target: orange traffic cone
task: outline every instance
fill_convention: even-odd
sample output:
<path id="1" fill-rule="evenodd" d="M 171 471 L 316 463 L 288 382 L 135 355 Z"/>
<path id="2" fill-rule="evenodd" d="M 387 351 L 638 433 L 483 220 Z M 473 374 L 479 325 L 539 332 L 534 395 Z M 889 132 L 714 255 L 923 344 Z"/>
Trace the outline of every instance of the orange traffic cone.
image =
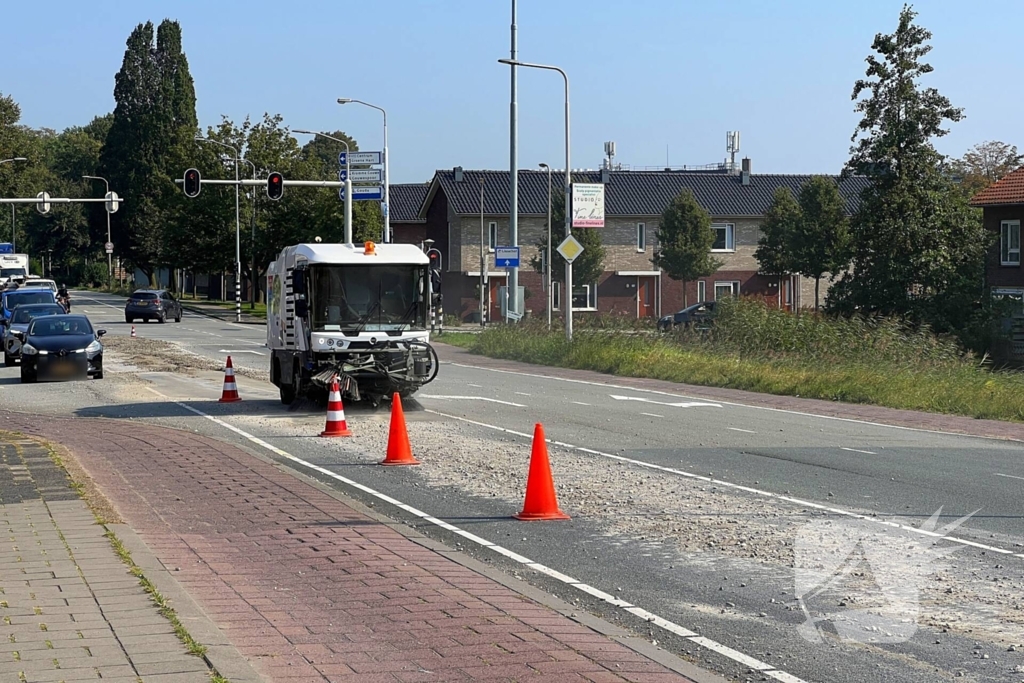
<path id="1" fill-rule="evenodd" d="M 133 324 L 131 327 L 131 332 L 130 336 L 133 338 L 137 338 L 135 326 Z"/>
<path id="2" fill-rule="evenodd" d="M 331 437 L 352 436 L 351 432 L 348 428 L 343 405 L 340 393 L 340 388 L 337 376 L 333 376 L 329 396 L 327 411 L 327 417 L 325 429 L 320 435 L 322 437 Z"/>
<path id="3" fill-rule="evenodd" d="M 530 465 L 523 510 L 513 517 L 524 521 L 545 520 L 566 520 L 571 518 L 561 511 L 558 506 L 550 465 L 543 426 L 539 422 L 535 428 Z"/>
<path id="4" fill-rule="evenodd" d="M 225 370 L 225 374 L 222 395 L 218 402 L 236 402 L 241 401 L 236 385 L 231 357 L 228 355 Z"/>
<path id="5" fill-rule="evenodd" d="M 417 465 L 422 464 L 413 457 L 410 445 L 403 411 L 399 394 L 397 392 L 393 394 L 392 411 L 386 457 L 380 464 L 385 465 Z"/>

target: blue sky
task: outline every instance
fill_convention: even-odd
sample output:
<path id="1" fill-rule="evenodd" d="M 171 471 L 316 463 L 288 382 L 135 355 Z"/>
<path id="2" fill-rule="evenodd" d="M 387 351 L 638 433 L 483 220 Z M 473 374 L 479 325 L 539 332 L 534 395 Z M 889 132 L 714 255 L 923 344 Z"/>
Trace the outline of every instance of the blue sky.
<path id="1" fill-rule="evenodd" d="M 381 146 L 380 113 L 334 102 L 340 96 L 367 100 L 388 109 L 392 182 L 425 182 L 436 168 L 508 168 L 509 69 L 495 60 L 509 56 L 510 0 L 300 0 L 292 2 L 205 0 L 51 0 L 44 4 L 5 2 L 0 55 L 6 65 L 0 91 L 21 103 L 25 125 L 61 129 L 113 110 L 113 77 L 121 65 L 125 40 L 136 23 L 173 18 L 182 23 L 185 48 L 196 85 L 200 122 L 215 125 L 223 114 L 235 119 L 279 112 L 292 128 L 342 129 L 355 137 L 363 150 Z M 848 156 L 849 138 L 857 122 L 850 97 L 875 33 L 893 31 L 903 1 L 740 0 L 519 0 L 519 55 L 521 60 L 560 65 L 569 73 L 572 87 L 572 166 L 597 168 L 605 140 L 616 140 L 619 162 L 638 167 L 672 165 L 713 163 L 724 159 L 726 130 L 742 131 L 742 155 L 752 157 L 755 172 L 804 173 L 837 172 Z M 919 22 L 933 32 L 932 75 L 926 81 L 966 110 L 967 118 L 938 143 L 941 151 L 956 156 L 977 142 L 994 138 L 1023 146 L 1024 90 L 1015 86 L 1024 70 L 1024 52 L 998 26 L 1024 26 L 1024 1 L 982 0 L 984 12 L 961 0 L 919 1 Z M 520 168 L 563 164 L 562 81 L 554 72 L 519 69 Z"/>

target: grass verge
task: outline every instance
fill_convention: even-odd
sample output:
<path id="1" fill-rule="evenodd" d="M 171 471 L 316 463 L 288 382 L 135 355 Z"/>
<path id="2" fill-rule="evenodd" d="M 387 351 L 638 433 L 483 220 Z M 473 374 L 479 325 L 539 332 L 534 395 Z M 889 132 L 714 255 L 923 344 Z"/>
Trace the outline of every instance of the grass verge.
<path id="1" fill-rule="evenodd" d="M 494 328 L 477 335 L 445 334 L 443 341 L 481 355 L 551 366 L 590 370 L 615 375 L 657 379 L 686 384 L 729 388 L 775 394 L 1017 422 L 1024 422 L 1024 373 L 992 370 L 979 360 L 956 352 L 948 343 L 923 331 L 902 330 L 890 322 L 831 324 L 827 321 L 783 321 L 781 332 L 754 333 L 751 328 L 758 324 L 747 311 L 731 319 L 727 314 L 717 322 L 715 334 L 686 333 L 644 337 L 615 331 L 582 331 L 569 344 L 561 333 L 534 324 Z M 768 329 L 779 320 L 768 320 Z"/>

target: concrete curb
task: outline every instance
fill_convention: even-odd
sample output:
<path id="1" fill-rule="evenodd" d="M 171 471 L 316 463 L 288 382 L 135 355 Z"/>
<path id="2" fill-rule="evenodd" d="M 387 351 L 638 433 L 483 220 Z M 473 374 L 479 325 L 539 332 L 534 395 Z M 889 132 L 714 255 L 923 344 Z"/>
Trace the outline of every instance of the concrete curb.
<path id="1" fill-rule="evenodd" d="M 262 679 L 252 668 L 249 662 L 239 653 L 222 632 L 149 549 L 141 538 L 126 524 L 105 524 L 106 528 L 114 534 L 131 554 L 133 562 L 143 571 L 145 576 L 168 601 L 174 610 L 180 622 L 196 641 L 208 648 L 204 657 L 212 668 L 233 683 L 261 683 Z"/>

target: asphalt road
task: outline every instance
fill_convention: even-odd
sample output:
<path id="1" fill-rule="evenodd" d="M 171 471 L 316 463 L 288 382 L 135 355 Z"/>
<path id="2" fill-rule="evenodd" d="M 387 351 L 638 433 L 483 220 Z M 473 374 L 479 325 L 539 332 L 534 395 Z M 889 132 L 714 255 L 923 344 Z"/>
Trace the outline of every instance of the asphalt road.
<path id="1" fill-rule="evenodd" d="M 447 365 L 409 408 L 410 422 L 450 429 L 484 449 L 526 448 L 534 422 L 543 422 L 550 439 L 569 445 L 558 452 L 585 457 L 596 476 L 616 477 L 623 467 L 649 469 L 655 477 L 691 481 L 694 474 L 711 478 L 705 495 L 736 496 L 752 506 L 767 500 L 785 511 L 780 520 L 802 522 L 819 516 L 842 521 L 842 513 L 861 513 L 876 521 L 896 517 L 917 527 L 941 507 L 943 524 L 980 509 L 951 536 L 985 546 L 959 546 L 953 573 L 960 609 L 942 612 L 952 622 L 990 619 L 990 631 L 1002 631 L 1019 652 L 1007 653 L 1005 643 L 979 639 L 967 629 L 924 623 L 904 642 L 846 642 L 833 636 L 818 644 L 797 634 L 804 616 L 792 607 L 795 571 L 787 565 L 745 560 L 711 549 L 685 553 L 634 534 L 600 516 L 575 516 L 570 523 L 526 525 L 509 519 L 508 503 L 456 485 L 439 485 L 416 468 L 396 470 L 371 466 L 355 446 L 311 438 L 324 420 L 319 410 L 285 410 L 269 383 L 239 377 L 245 402 L 229 406 L 214 403 L 221 386 L 216 372 L 191 376 L 107 370 L 114 381 L 15 387 L 16 368 L 0 371 L 5 406 L 48 412 L 150 420 L 198 431 L 254 447 L 254 442 L 224 425 L 255 434 L 262 442 L 412 506 L 772 666 L 771 677 L 787 681 L 782 671 L 808 681 L 934 681 L 961 675 L 976 681 L 1024 680 L 1010 670 L 1020 664 L 1022 605 L 999 606 L 984 598 L 993 580 L 1011 588 L 996 601 L 1023 602 L 1021 502 L 1024 491 L 1024 461 L 1020 444 L 840 420 L 622 388 L 544 377 L 544 372 L 510 373 L 464 365 Z M 660 644 L 726 675 L 747 679 L 751 667 L 667 632 L 541 573 L 524 571 L 523 566 L 358 490 L 348 490 L 390 515 L 519 575 L 596 613 L 657 639 Z M 236 363 L 266 373 L 269 359 L 262 326 L 228 324 L 186 312 L 182 324 L 135 324 L 139 336 L 170 341 L 191 352 L 221 361 L 229 352 Z M 121 298 L 77 293 L 75 307 L 112 335 L 128 335 Z M 350 421 L 367 427 L 386 423 L 387 413 L 349 406 Z M 745 507 L 739 526 L 760 523 Z M 655 493 L 639 487 L 634 493 L 638 504 Z M 180 405 L 189 405 L 221 422 L 201 418 Z M 284 461 L 309 475 L 309 469 Z"/>

